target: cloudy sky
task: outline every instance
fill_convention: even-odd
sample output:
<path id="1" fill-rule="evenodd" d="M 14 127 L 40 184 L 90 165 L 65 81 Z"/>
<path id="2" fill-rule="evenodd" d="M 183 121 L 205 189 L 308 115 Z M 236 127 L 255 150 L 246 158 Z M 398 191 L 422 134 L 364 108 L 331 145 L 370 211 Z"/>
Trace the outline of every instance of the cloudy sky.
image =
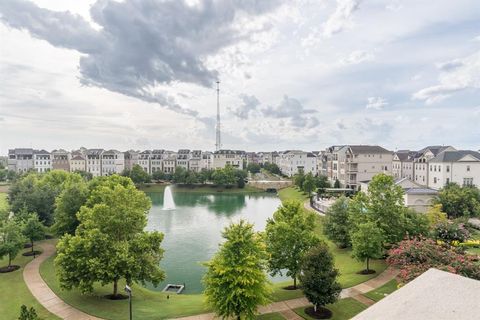
<path id="1" fill-rule="evenodd" d="M 0 155 L 12 147 L 56 148 L 99 147 L 123 149 L 165 148 L 170 149 L 189 148 L 214 149 L 216 103 L 215 80 L 221 80 L 221 101 L 224 148 L 255 150 L 295 149 L 318 150 L 334 144 L 379 144 L 391 149 L 413 149 L 434 144 L 447 144 L 476 150 L 480 148 L 480 1 L 476 0 L 218 0 L 87 0 L 2 0 L 0 7 Z"/>

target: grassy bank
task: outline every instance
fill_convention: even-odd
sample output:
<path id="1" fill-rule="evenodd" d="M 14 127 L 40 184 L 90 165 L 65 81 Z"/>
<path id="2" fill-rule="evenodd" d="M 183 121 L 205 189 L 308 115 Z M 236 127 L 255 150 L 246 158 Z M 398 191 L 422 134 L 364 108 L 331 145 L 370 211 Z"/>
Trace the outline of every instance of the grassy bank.
<path id="1" fill-rule="evenodd" d="M 192 186 L 178 185 L 171 185 L 174 189 L 174 191 L 180 193 L 184 192 L 189 193 L 196 193 L 211 194 L 220 193 L 227 194 L 260 193 L 265 191 L 252 187 L 247 185 L 243 188 L 228 188 L 218 187 L 210 185 L 196 185 Z M 170 184 L 144 184 L 137 187 L 144 192 L 163 192 L 166 186 Z"/>
<path id="2" fill-rule="evenodd" d="M 28 308 L 33 307 L 36 309 L 37 313 L 42 319 L 47 320 L 59 319 L 40 305 L 30 292 L 23 279 L 23 274 L 24 266 L 34 258 L 32 257 L 24 257 L 21 253 L 31 250 L 29 249 L 24 249 L 12 263 L 21 267 L 20 269 L 9 273 L 0 273 L 0 292 L 2 292 L 2 296 L 0 299 L 0 318 L 10 320 L 17 319 L 20 314 L 20 308 L 22 304 L 26 305 Z M 5 257 L 0 260 L 0 266 L 6 266 L 9 260 Z"/>

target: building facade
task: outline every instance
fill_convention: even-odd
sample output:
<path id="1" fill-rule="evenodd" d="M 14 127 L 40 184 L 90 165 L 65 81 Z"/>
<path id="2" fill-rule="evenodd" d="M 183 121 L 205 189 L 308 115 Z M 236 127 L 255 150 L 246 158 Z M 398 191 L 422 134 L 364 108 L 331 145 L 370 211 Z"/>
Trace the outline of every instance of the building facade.
<path id="1" fill-rule="evenodd" d="M 433 189 L 437 190 L 442 188 L 449 183 L 456 183 L 462 186 L 480 186 L 480 153 L 475 151 L 467 150 L 457 150 L 455 151 L 445 151 L 441 152 L 435 157 L 428 162 L 428 186 Z"/>
<path id="2" fill-rule="evenodd" d="M 244 169 L 244 160 L 246 160 L 245 153 L 244 151 L 236 150 L 220 150 L 213 153 L 213 161 L 212 168 L 214 169 L 223 168 L 228 165 L 238 169 Z"/>

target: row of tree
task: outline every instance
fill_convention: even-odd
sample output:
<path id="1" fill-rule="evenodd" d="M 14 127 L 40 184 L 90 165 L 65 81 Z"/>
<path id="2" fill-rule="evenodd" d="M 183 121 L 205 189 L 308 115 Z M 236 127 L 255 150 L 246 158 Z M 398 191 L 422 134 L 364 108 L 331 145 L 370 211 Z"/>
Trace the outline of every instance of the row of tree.
<path id="1" fill-rule="evenodd" d="M 227 166 L 224 168 L 214 169 L 203 169 L 199 172 L 188 170 L 182 167 L 176 167 L 173 174 L 164 173 L 163 171 L 156 171 L 151 175 L 144 171 L 142 167 L 135 164 L 131 170 L 127 169 L 122 172 L 122 176 L 130 177 L 135 184 L 148 183 L 153 180 L 158 181 L 170 181 L 174 183 L 189 185 L 212 183 L 215 185 L 225 187 L 235 187 L 243 188 L 245 185 L 245 180 L 247 176 L 247 172 L 244 170 L 237 169 L 231 166 Z"/>
<path id="2" fill-rule="evenodd" d="M 281 171 L 277 164 L 273 163 L 268 163 L 260 164 L 252 162 L 247 165 L 247 171 L 252 173 L 253 174 L 258 173 L 263 169 L 273 174 L 280 175 L 282 175 Z"/>
<path id="3" fill-rule="evenodd" d="M 207 271 L 204 277 L 205 293 L 208 302 L 218 316 L 224 317 L 249 318 L 254 318 L 258 306 L 266 304 L 269 300 L 271 289 L 268 281 L 267 272 L 273 275 L 285 273 L 294 279 L 294 289 L 299 279 L 306 297 L 314 305 L 315 309 L 336 301 L 342 288 L 337 281 L 338 271 L 334 266 L 333 258 L 328 249 L 327 245 L 315 236 L 314 214 L 305 212 L 300 202 L 286 202 L 274 213 L 273 218 L 269 219 L 264 233 L 255 232 L 252 225 L 243 220 L 226 228 L 222 235 L 225 241 L 211 261 L 206 263 Z"/>
<path id="4" fill-rule="evenodd" d="M 315 176 L 310 172 L 306 174 L 304 173 L 303 169 L 299 169 L 298 173 L 296 173 L 293 177 L 294 184 L 301 190 L 306 193 L 309 194 L 314 191 L 320 190 L 332 187 L 326 176 L 322 175 L 317 175 Z M 334 187 L 339 188 L 339 185 Z"/>

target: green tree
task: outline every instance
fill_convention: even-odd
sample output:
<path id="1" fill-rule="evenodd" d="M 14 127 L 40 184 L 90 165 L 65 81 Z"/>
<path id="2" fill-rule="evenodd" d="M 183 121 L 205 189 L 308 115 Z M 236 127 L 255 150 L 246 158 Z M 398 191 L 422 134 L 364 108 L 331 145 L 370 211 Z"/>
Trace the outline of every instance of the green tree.
<path id="1" fill-rule="evenodd" d="M 324 189 L 326 188 L 330 188 L 331 186 L 330 182 L 328 181 L 328 177 L 323 175 L 318 175 L 315 180 L 316 186 L 318 188 Z"/>
<path id="2" fill-rule="evenodd" d="M 407 208 L 404 213 L 404 223 L 405 236 L 410 237 L 408 238 L 423 236 L 427 236 L 429 233 L 429 223 L 428 219 L 425 214 L 419 213 L 412 209 Z"/>
<path id="3" fill-rule="evenodd" d="M 36 241 L 41 240 L 45 238 L 45 229 L 43 225 L 39 220 L 38 215 L 32 212 L 23 224 L 22 231 L 23 235 L 30 241 L 31 245 L 31 251 L 33 254 L 34 250 L 34 241 Z"/>
<path id="4" fill-rule="evenodd" d="M 159 170 L 152 172 L 152 179 L 157 181 L 161 180 L 165 180 L 166 178 L 166 176 L 164 172 L 160 170 Z"/>
<path id="5" fill-rule="evenodd" d="M 281 171 L 277 164 L 273 163 L 268 163 L 268 162 L 264 164 L 263 168 L 269 172 L 273 174 L 281 175 Z"/>
<path id="6" fill-rule="evenodd" d="M 348 209 L 349 201 L 347 197 L 341 196 L 327 210 L 323 226 L 325 235 L 331 240 L 337 244 L 340 248 L 344 248 L 350 246 L 351 242 L 349 233 L 350 227 L 349 228 Z"/>
<path id="7" fill-rule="evenodd" d="M 334 183 L 334 188 L 341 188 L 341 185 L 339 180 L 337 178 Z"/>
<path id="8" fill-rule="evenodd" d="M 222 169 L 220 168 L 216 169 L 212 174 L 212 179 L 215 185 L 219 186 L 223 186 L 230 187 L 234 185 L 238 182 L 233 167 L 227 165 L 226 167 Z"/>
<path id="9" fill-rule="evenodd" d="M 271 291 L 265 271 L 266 251 L 260 234 L 255 232 L 252 225 L 241 219 L 239 223 L 233 224 L 224 229 L 222 236 L 225 240 L 211 261 L 206 263 L 207 271 L 203 279 L 205 286 L 204 292 L 207 302 L 218 316 L 223 318 L 234 317 L 240 320 L 242 316 L 248 319 L 254 319 L 258 306 L 268 303 L 268 298 Z"/>
<path id="10" fill-rule="evenodd" d="M 259 173 L 261 169 L 261 167 L 258 163 L 250 162 L 247 166 L 247 171 L 251 172 L 253 174 Z"/>
<path id="11" fill-rule="evenodd" d="M 118 281 L 125 278 L 128 285 L 135 281 L 143 283 L 150 282 L 156 285 L 164 279 L 164 273 L 159 267 L 159 263 L 163 255 L 163 250 L 159 247 L 164 237 L 160 232 L 144 232 L 147 221 L 147 213 L 151 205 L 149 198 L 142 192 L 137 190 L 131 179 L 114 175 L 95 182 L 96 187 L 92 191 L 86 203 L 77 215 L 80 223 L 74 236 L 66 233 L 57 244 L 57 256 L 55 260 L 55 264 L 61 287 L 69 290 L 76 286 L 84 293 L 92 291 L 95 282 L 105 285 L 113 282 L 113 298 L 118 297 Z"/>
<path id="12" fill-rule="evenodd" d="M 293 176 L 293 180 L 295 185 L 296 186 L 301 189 L 302 189 L 303 183 L 305 179 L 305 177 L 304 170 L 300 168 L 297 173 Z"/>
<path id="13" fill-rule="evenodd" d="M 247 171 L 238 169 L 235 169 L 234 172 L 235 177 L 237 186 L 239 188 L 244 188 L 245 184 L 245 180 L 247 177 Z"/>
<path id="14" fill-rule="evenodd" d="M 140 165 L 136 164 L 132 167 L 129 176 L 135 184 L 148 183 L 152 180 L 150 176 Z"/>
<path id="15" fill-rule="evenodd" d="M 287 201 L 273 214 L 273 218 L 268 219 L 265 234 L 265 240 L 268 251 L 270 255 L 268 265 L 270 271 L 272 275 L 281 274 L 286 270 L 286 275 L 293 278 L 294 282 L 294 288 L 296 288 L 296 281 L 300 271 L 300 266 L 301 260 L 307 251 L 318 243 L 319 241 L 314 232 L 315 228 L 314 215 L 304 210 L 301 203 L 297 201 Z"/>
<path id="16" fill-rule="evenodd" d="M 350 201 L 349 210 L 349 218 L 351 222 L 350 227 L 354 232 L 359 224 L 366 222 L 374 222 L 376 226 L 382 230 L 385 237 L 385 241 L 389 243 L 395 243 L 402 240 L 406 234 L 405 216 L 406 212 L 403 197 L 404 193 L 402 188 L 394 183 L 393 177 L 383 174 L 379 174 L 374 176 L 368 187 L 368 193 L 360 192 L 356 194 L 354 198 Z"/>
<path id="17" fill-rule="evenodd" d="M 8 170 L 7 173 L 6 179 L 9 181 L 14 181 L 18 178 L 18 174 L 14 171 L 12 170 Z"/>
<path id="18" fill-rule="evenodd" d="M 12 265 L 11 264 L 12 261 L 24 247 L 25 239 L 23 235 L 20 223 L 14 219 L 8 219 L 0 228 L 0 259 L 7 255 L 8 261 L 7 269 L 11 269 Z"/>
<path id="19" fill-rule="evenodd" d="M 73 180 L 66 182 L 63 190 L 55 200 L 54 221 L 53 229 L 57 235 L 62 235 L 66 233 L 70 234 L 74 234 L 76 229 L 79 224 L 77 214 L 82 206 L 86 203 L 89 194 L 89 190 L 86 182 L 82 179 L 78 180 Z"/>
<path id="20" fill-rule="evenodd" d="M 307 175 L 306 173 L 302 186 L 302 190 L 309 195 L 310 195 L 312 191 L 314 191 L 316 184 L 315 178 L 313 177 L 312 173 L 308 173 Z"/>
<path id="21" fill-rule="evenodd" d="M 2 168 L 1 170 L 0 168 L 0 181 L 6 181 L 7 177 L 7 170 L 6 170 Z"/>
<path id="22" fill-rule="evenodd" d="M 198 176 L 196 172 L 192 171 L 188 171 L 186 175 L 184 183 L 188 185 L 193 185 L 197 183 L 198 183 Z"/>
<path id="23" fill-rule="evenodd" d="M 19 320 L 40 320 L 34 308 L 32 306 L 29 310 L 25 305 L 22 305 L 21 308 L 20 315 L 18 319 Z"/>
<path id="24" fill-rule="evenodd" d="M 81 170 L 76 170 L 73 172 L 81 176 L 85 181 L 89 181 L 93 179 L 93 174 L 90 172 L 85 171 Z"/>
<path id="25" fill-rule="evenodd" d="M 337 281 L 338 271 L 335 267 L 333 257 L 329 251 L 326 243 L 322 241 L 308 251 L 302 260 L 299 278 L 302 286 L 302 290 L 307 298 L 314 306 L 314 311 L 317 313 L 318 309 L 328 304 L 336 302 L 341 291 L 341 286 Z"/>
<path id="26" fill-rule="evenodd" d="M 384 236 L 382 230 L 376 226 L 373 222 L 367 222 L 359 225 L 356 231 L 352 233 L 351 237 L 352 241 L 352 256 L 358 260 L 362 262 L 366 262 L 366 274 L 371 273 L 369 266 L 370 259 L 375 258 L 381 258 L 383 254 L 383 250 Z"/>
<path id="27" fill-rule="evenodd" d="M 437 225 L 441 223 L 446 223 L 448 219 L 446 213 L 442 211 L 442 205 L 440 204 L 434 204 L 434 205 L 430 207 L 426 213 L 426 216 L 428 220 L 430 228 L 432 229 Z"/>
<path id="28" fill-rule="evenodd" d="M 185 183 L 188 173 L 186 169 L 182 167 L 176 167 L 174 173 L 172 177 L 173 182 L 179 184 L 185 184 Z"/>
<path id="29" fill-rule="evenodd" d="M 204 184 L 208 181 L 212 180 L 212 178 L 213 170 L 209 169 L 202 169 L 199 174 L 198 177 L 199 183 Z"/>
<path id="30" fill-rule="evenodd" d="M 435 204 L 441 204 L 443 209 L 447 214 L 449 218 L 467 217 L 480 215 L 480 191 L 478 188 L 469 186 L 461 187 L 455 183 L 450 183 L 440 190 L 438 195 L 435 200 Z"/>

